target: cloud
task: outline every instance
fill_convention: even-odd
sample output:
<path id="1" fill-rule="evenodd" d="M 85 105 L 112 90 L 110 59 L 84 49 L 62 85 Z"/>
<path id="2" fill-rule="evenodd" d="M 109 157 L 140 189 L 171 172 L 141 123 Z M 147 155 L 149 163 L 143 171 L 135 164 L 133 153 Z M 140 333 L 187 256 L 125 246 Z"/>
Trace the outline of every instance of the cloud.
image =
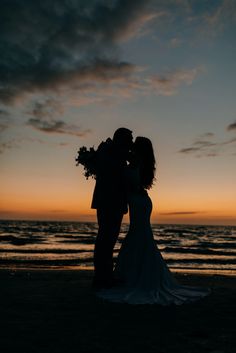
<path id="1" fill-rule="evenodd" d="M 69 145 L 69 143 L 65 142 L 54 142 L 50 141 L 50 142 L 37 138 L 25 137 L 14 138 L 10 139 L 9 140 L 4 142 L 0 142 L 0 154 L 4 153 L 5 151 L 17 148 L 20 148 L 23 144 L 30 143 L 30 144 L 34 143 L 47 145 L 54 146 L 65 147 Z"/>
<path id="2" fill-rule="evenodd" d="M 208 1 L 190 0 L 192 1 L 184 0 L 170 0 L 166 6 L 169 11 L 169 15 L 170 19 L 167 23 L 170 27 L 172 31 L 178 29 L 178 34 L 191 34 L 193 40 L 205 38 L 210 36 L 212 40 L 220 33 L 229 29 L 234 32 L 236 19 L 236 2 L 231 0 L 222 0 Z"/>
<path id="3" fill-rule="evenodd" d="M 47 133 L 51 134 L 53 133 L 62 134 L 75 135 L 73 136 L 83 137 L 87 135 L 87 134 L 91 132 L 91 130 L 83 130 L 79 127 L 75 125 L 71 125 L 61 120 L 56 120 L 52 119 L 47 121 L 48 120 L 43 120 L 39 118 L 31 118 L 27 121 L 27 125 L 31 125 L 34 129 Z"/>
<path id="4" fill-rule="evenodd" d="M 208 132 L 202 135 L 204 137 L 214 137 L 215 135 L 215 134 L 211 132 Z"/>
<path id="5" fill-rule="evenodd" d="M 235 143 L 236 141 L 236 137 L 234 138 L 232 138 L 223 142 L 222 145 L 230 145 Z"/>
<path id="6" fill-rule="evenodd" d="M 200 151 L 200 148 L 198 147 L 191 147 L 187 148 L 184 148 L 179 150 L 179 153 L 186 153 L 186 154 L 194 152 Z"/>
<path id="7" fill-rule="evenodd" d="M 159 18 L 160 17 L 165 16 L 165 13 L 160 11 L 161 12 L 151 13 L 152 12 L 137 13 L 135 18 L 123 29 L 121 29 L 119 33 L 118 31 L 117 39 L 119 39 L 122 41 L 131 39 L 133 37 L 138 37 L 146 34 L 149 32 L 148 29 L 144 30 L 145 25 L 146 25 L 155 19 Z"/>
<path id="8" fill-rule="evenodd" d="M 95 1 L 71 0 L 56 0 L 52 2 L 45 0 L 38 1 L 28 0 L 21 1 L 13 0 L 1 2 L 0 25 L 0 74 L 1 78 L 0 95 L 0 101 L 6 104 L 12 104 L 14 100 L 25 95 L 52 90 L 59 90 L 72 85 L 77 85 L 79 89 L 83 83 L 93 79 L 96 83 L 113 81 L 134 68 L 132 64 L 121 62 L 117 56 L 117 44 L 122 41 L 135 36 L 147 24 L 158 15 L 147 10 L 148 1 L 140 0 Z"/>
<path id="9" fill-rule="evenodd" d="M 19 148 L 21 146 L 22 142 L 32 142 L 45 143 L 42 140 L 38 139 L 28 138 L 29 137 L 25 138 L 14 138 L 10 139 L 7 141 L 0 142 L 0 154 L 4 153 L 5 151 L 10 150 L 15 148 Z"/>
<path id="10" fill-rule="evenodd" d="M 163 74 L 157 74 L 145 79 L 136 76 L 140 69 L 132 63 L 120 59 L 120 52 L 119 47 L 122 42 L 147 34 L 151 30 L 159 34 L 158 29 L 163 35 L 163 27 L 166 31 L 171 32 L 170 27 L 182 23 L 179 34 L 168 41 L 172 47 L 177 47 L 182 43 L 181 28 L 186 29 L 186 23 L 190 26 L 194 23 L 194 17 L 206 22 L 214 22 L 210 17 L 226 13 L 227 1 L 223 1 L 221 11 L 219 4 L 211 4 L 206 7 L 198 5 L 197 1 L 172 0 L 168 1 L 138 0 L 57 0 L 51 1 L 43 0 L 39 1 L 29 0 L 2 1 L 0 16 L 0 74 L 1 78 L 0 95 L 0 102 L 6 105 L 11 105 L 18 101 L 31 99 L 35 95 L 44 93 L 46 96 L 50 93 L 69 96 L 70 90 L 75 90 L 78 95 L 78 103 L 82 105 L 97 102 L 102 102 L 103 98 L 120 95 L 120 97 L 129 98 L 136 94 L 145 94 L 153 91 L 158 94 L 170 96 L 176 93 L 179 86 L 184 85 L 191 85 L 196 76 L 201 72 L 202 68 L 183 69 Z"/>
<path id="11" fill-rule="evenodd" d="M 4 109 L 0 109 L 0 133 L 6 130 L 10 125 L 10 115 L 8 111 Z"/>
<path id="12" fill-rule="evenodd" d="M 32 117 L 27 120 L 26 125 L 33 127 L 35 129 L 45 133 L 52 134 L 56 133 L 59 134 L 66 134 L 81 137 L 85 136 L 92 131 L 90 129 L 84 130 L 80 127 L 76 125 L 70 124 L 61 119 L 64 113 L 64 108 L 60 101 L 53 98 L 48 98 L 40 102 L 37 101 L 33 103 L 32 109 L 26 113 Z"/>
<path id="13" fill-rule="evenodd" d="M 154 75 L 148 79 L 148 80 L 153 88 L 159 94 L 165 95 L 168 96 L 175 94 L 177 90 L 177 88 L 183 84 L 187 85 L 191 85 L 193 81 L 199 73 L 203 71 L 203 68 L 199 67 L 195 67 L 197 68 L 178 70 L 161 75 Z"/>
<path id="14" fill-rule="evenodd" d="M 192 143 L 193 144 L 189 147 L 180 149 L 178 152 L 184 154 L 192 154 L 196 156 L 197 157 L 204 157 L 202 156 L 209 157 L 215 157 L 219 155 L 219 147 L 220 147 L 224 144 L 217 142 L 213 143 L 209 141 L 203 141 L 199 140 Z"/>
<path id="15" fill-rule="evenodd" d="M 47 98 L 46 100 L 42 102 L 38 101 L 35 102 L 31 111 L 28 111 L 28 114 L 33 115 L 35 118 L 40 119 L 48 118 L 52 118 L 56 115 L 61 115 L 64 113 L 64 109 L 62 105 L 61 105 L 59 101 L 52 98 Z"/>
<path id="16" fill-rule="evenodd" d="M 181 85 L 190 85 L 200 72 L 201 68 L 184 69 L 146 77 L 139 74 L 140 68 L 133 63 L 120 59 L 120 44 L 128 40 L 145 35 L 152 30 L 159 37 L 171 27 L 171 33 L 166 42 L 175 47 L 179 46 L 187 31 L 192 35 L 192 26 L 198 28 L 204 23 L 218 23 L 223 20 L 228 23 L 229 17 L 232 21 L 234 5 L 230 5 L 230 1 L 210 2 L 207 6 L 199 5 L 199 1 L 172 0 L 168 1 L 158 0 L 57 0 L 51 1 L 17 0 L 5 1 L 1 1 L 0 23 L 0 75 L 1 79 L 0 92 L 0 103 L 10 106 L 17 102 L 32 101 L 39 93 L 47 96 L 51 94 L 67 97 L 77 93 L 77 106 L 93 103 L 100 103 L 107 99 L 120 97 L 129 99 L 138 94 L 150 94 L 153 89 L 156 94 L 169 96 L 175 94 Z"/>
<path id="17" fill-rule="evenodd" d="M 102 92 L 105 86 L 114 86 L 114 92 L 130 98 L 136 92 L 154 89 L 158 94 L 173 95 L 181 84 L 190 85 L 199 72 L 199 68 L 179 70 L 163 75 L 155 75 L 145 81 L 135 76 L 139 70 L 135 64 L 120 59 L 119 47 L 120 43 L 146 34 L 151 30 L 157 30 L 157 24 L 163 25 L 162 19 L 174 18 L 186 22 L 188 13 L 196 13 L 195 4 L 184 1 L 172 0 L 168 2 L 147 0 L 92 0 L 88 1 L 80 0 L 56 0 L 52 2 L 45 0 L 38 1 L 30 0 L 13 0 L 2 2 L 0 16 L 0 74 L 1 78 L 0 95 L 0 102 L 6 105 L 11 105 L 21 99 L 29 99 L 38 94 L 68 94 L 71 89 L 76 90 L 81 102 L 95 102 L 103 100 L 97 92 Z M 172 36 L 172 46 L 180 45 L 180 39 Z M 95 97 L 87 97 L 88 94 L 95 95 Z M 133 86 L 136 80 L 136 88 Z"/>
<path id="18" fill-rule="evenodd" d="M 236 5 L 235 1 L 229 0 L 222 0 L 217 3 L 211 7 L 208 8 L 208 11 L 205 11 L 202 15 L 202 17 L 204 21 L 208 26 L 213 28 L 218 31 L 221 30 L 221 31 L 227 26 L 232 23 L 235 23 L 236 19 Z"/>
<path id="19" fill-rule="evenodd" d="M 210 142 L 212 141 L 202 140 L 197 140 L 192 144 L 199 147 L 196 148 L 201 148 L 199 149 L 206 148 L 216 146 L 218 145 L 218 143 Z"/>
<path id="20" fill-rule="evenodd" d="M 202 213 L 203 212 L 197 211 L 181 211 L 177 212 L 168 212 L 160 213 L 160 215 L 168 216 L 171 215 L 190 215 Z"/>
<path id="21" fill-rule="evenodd" d="M 17 148 L 19 145 L 18 146 L 18 141 L 16 139 L 12 139 L 12 140 L 5 142 L 0 142 L 0 154 L 4 153 L 7 150 L 9 150 L 13 148 Z"/>
<path id="22" fill-rule="evenodd" d="M 64 147 L 69 145 L 69 143 L 65 142 L 61 142 L 60 141 L 59 146 Z"/>
<path id="23" fill-rule="evenodd" d="M 227 126 L 227 130 L 230 131 L 236 130 L 236 120 L 234 123 L 230 124 Z"/>
<path id="24" fill-rule="evenodd" d="M 194 141 L 192 143 L 189 147 L 183 148 L 178 151 L 178 153 L 187 154 L 191 154 L 195 156 L 196 157 L 215 157 L 220 155 L 224 152 L 229 150 L 230 148 L 234 148 L 236 143 L 236 137 L 224 140 L 225 141 L 216 141 L 218 140 L 212 141 L 212 137 L 213 138 L 215 138 L 215 134 L 211 132 L 208 132 L 203 134 L 200 138 L 198 138 Z M 229 131 L 236 130 L 236 122 L 227 126 L 227 131 Z M 210 141 L 202 138 L 208 138 L 206 137 L 211 138 L 211 140 Z"/>

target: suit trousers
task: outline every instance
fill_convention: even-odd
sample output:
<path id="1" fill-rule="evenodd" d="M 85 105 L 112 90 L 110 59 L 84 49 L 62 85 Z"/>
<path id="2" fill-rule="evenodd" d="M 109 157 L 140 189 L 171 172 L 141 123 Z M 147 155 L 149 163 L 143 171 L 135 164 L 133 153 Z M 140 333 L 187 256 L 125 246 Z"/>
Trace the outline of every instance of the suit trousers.
<path id="1" fill-rule="evenodd" d="M 113 250 L 119 234 L 123 215 L 123 211 L 110 208 L 104 208 L 100 209 L 97 209 L 98 231 L 97 237 L 95 242 L 94 257 L 94 262 L 95 276 L 94 278 L 95 282 L 108 283 L 112 281 L 113 275 Z"/>

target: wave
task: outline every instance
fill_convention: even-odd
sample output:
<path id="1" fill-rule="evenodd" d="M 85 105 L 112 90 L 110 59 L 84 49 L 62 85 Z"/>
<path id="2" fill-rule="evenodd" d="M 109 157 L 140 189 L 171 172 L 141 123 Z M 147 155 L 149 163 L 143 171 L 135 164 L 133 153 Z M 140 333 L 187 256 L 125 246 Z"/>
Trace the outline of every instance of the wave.
<path id="1" fill-rule="evenodd" d="M 162 252 L 173 253 L 181 253 L 205 255 L 216 255 L 231 256 L 235 256 L 236 258 L 236 252 L 228 252 L 224 250 L 215 250 L 206 248 L 206 249 L 189 248 L 171 247 L 166 247 L 161 250 Z"/>
<path id="2" fill-rule="evenodd" d="M 5 267 L 13 265 L 17 267 L 25 265 L 27 267 L 76 266 L 92 266 L 93 258 L 93 251 L 95 239 L 97 232 L 97 224 L 86 222 L 81 223 L 77 222 L 25 221 L 0 221 L 0 266 Z M 176 269 L 180 268 L 207 269 L 222 269 L 231 271 L 235 270 L 236 256 L 236 227 L 210 226 L 172 225 L 153 225 L 153 230 L 155 241 L 163 255 L 169 266 Z M 117 256 L 120 246 L 128 231 L 128 224 L 123 224 L 121 228 L 120 236 L 117 242 L 114 252 L 115 257 Z"/>
<path id="3" fill-rule="evenodd" d="M 93 251 L 92 250 L 74 249 L 33 249 L 0 249 L 0 253 L 7 253 L 33 254 L 64 254 L 83 253 L 93 253 Z"/>

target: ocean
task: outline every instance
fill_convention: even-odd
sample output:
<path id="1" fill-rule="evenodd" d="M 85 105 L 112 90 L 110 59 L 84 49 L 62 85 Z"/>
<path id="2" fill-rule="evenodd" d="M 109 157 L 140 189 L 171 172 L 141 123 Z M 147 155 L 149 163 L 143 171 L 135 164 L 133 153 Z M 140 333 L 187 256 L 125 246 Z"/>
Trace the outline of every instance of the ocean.
<path id="1" fill-rule="evenodd" d="M 97 224 L 86 222 L 31 221 L 0 221 L 0 268 L 17 269 L 89 269 L 93 268 L 93 251 L 97 230 Z M 183 272 L 206 273 L 230 275 L 236 275 L 236 227 L 232 226 L 168 225 L 163 225 L 153 224 L 152 227 L 155 241 L 170 269 L 174 272 Z M 128 224 L 123 224 L 121 229 L 120 236 L 115 248 L 114 257 L 116 257 L 122 242 L 128 230 Z"/>

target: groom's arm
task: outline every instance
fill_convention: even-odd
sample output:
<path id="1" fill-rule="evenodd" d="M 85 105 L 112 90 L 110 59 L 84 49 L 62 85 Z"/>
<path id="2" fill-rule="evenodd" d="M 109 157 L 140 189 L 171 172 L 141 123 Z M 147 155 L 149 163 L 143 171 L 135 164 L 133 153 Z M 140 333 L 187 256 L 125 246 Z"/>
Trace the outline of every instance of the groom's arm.
<path id="1" fill-rule="evenodd" d="M 109 174 L 110 169 L 112 168 L 111 164 L 112 160 L 112 155 L 111 151 L 112 147 L 112 141 L 109 137 L 105 142 L 103 140 L 100 144 L 97 149 L 96 154 L 96 162 L 97 176 L 100 177 L 104 178 L 105 177 Z"/>

